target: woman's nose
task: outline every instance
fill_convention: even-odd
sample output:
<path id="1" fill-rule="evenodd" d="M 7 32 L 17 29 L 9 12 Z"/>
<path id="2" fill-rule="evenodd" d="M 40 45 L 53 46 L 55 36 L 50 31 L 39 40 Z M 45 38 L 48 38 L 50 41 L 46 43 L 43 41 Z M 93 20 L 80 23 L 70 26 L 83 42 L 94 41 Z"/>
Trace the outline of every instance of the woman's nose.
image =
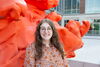
<path id="1" fill-rule="evenodd" d="M 46 28 L 45 32 L 48 33 L 48 30 Z"/>

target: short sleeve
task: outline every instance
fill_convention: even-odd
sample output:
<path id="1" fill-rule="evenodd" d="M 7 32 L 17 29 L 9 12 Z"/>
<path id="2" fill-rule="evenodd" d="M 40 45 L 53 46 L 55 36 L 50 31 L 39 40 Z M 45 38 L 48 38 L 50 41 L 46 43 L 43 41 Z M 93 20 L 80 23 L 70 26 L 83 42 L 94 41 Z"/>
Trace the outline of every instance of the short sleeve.
<path id="1" fill-rule="evenodd" d="M 35 67 L 35 48 L 33 44 L 31 45 L 30 45 L 26 48 L 26 52 L 24 64 L 24 67 Z"/>

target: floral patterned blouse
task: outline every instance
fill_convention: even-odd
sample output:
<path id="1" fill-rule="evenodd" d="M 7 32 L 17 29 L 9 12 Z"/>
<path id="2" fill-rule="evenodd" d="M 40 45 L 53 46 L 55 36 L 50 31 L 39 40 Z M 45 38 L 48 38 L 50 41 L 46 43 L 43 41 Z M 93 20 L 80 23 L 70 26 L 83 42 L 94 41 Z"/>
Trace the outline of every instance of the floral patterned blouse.
<path id="1" fill-rule="evenodd" d="M 26 55 L 24 63 L 24 67 L 68 67 L 68 64 L 66 59 L 64 59 L 66 58 L 62 59 L 60 52 L 53 46 L 48 47 L 44 46 L 43 45 L 43 49 L 41 50 L 43 50 L 43 54 L 40 60 L 36 60 L 36 62 L 34 57 L 35 55 L 35 48 L 33 44 L 29 46 L 26 48 Z"/>

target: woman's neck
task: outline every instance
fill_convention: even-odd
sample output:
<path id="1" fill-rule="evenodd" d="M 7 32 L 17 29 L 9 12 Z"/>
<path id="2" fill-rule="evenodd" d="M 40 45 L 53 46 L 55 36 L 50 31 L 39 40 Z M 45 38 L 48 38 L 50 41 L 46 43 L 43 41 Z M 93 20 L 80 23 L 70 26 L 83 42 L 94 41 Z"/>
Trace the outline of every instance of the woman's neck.
<path id="1" fill-rule="evenodd" d="M 47 47 L 51 46 L 50 45 L 50 40 L 43 40 L 43 44 Z"/>

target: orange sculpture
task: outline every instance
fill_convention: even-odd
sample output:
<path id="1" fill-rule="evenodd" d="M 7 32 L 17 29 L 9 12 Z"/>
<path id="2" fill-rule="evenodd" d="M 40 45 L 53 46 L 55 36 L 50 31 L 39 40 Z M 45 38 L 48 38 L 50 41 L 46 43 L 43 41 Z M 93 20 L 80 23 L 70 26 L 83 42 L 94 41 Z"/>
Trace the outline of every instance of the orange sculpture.
<path id="1" fill-rule="evenodd" d="M 54 23 L 59 34 L 59 39 L 60 37 L 61 42 L 64 46 L 65 52 L 67 53 L 66 56 L 71 58 L 75 56 L 74 51 L 82 47 L 83 45 L 82 39 L 81 39 L 86 33 L 89 29 L 90 25 L 88 21 L 82 21 L 83 25 L 79 25 L 81 24 L 77 21 L 73 21 L 71 20 L 67 25 L 66 23 L 66 27 L 61 27 L 57 22 L 61 20 L 62 16 L 56 13 L 57 12 L 52 12 L 48 14 L 46 14 L 45 10 L 52 8 L 58 5 L 59 0 L 24 0 L 0 0 L 0 67 L 23 67 L 23 63 L 25 55 L 25 50 L 27 46 L 28 45 L 35 41 L 34 36 L 34 34 L 36 27 L 39 22 L 40 21 L 45 18 L 51 19 Z"/>

